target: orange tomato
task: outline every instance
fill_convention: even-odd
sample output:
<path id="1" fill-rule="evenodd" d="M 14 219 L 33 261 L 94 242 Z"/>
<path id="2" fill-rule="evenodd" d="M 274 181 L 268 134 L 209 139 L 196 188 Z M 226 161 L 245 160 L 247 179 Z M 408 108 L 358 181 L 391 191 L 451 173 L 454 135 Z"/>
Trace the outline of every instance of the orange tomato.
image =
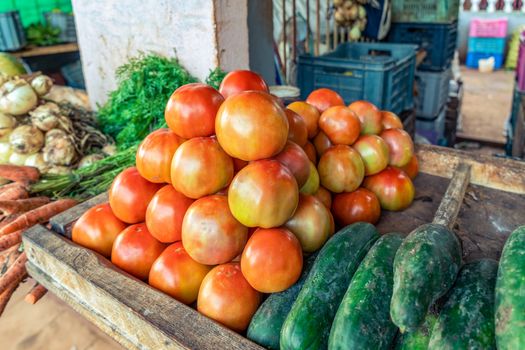
<path id="1" fill-rule="evenodd" d="M 289 128 L 288 140 L 293 142 L 297 144 L 302 147 L 307 143 L 308 139 L 308 133 L 304 119 L 295 112 L 290 109 L 284 109 L 288 120 Z"/>
<path id="2" fill-rule="evenodd" d="M 398 129 L 403 129 L 404 127 L 403 123 L 399 117 L 394 113 L 389 111 L 381 111 L 382 115 L 382 125 L 384 130 L 397 128 Z"/>
<path id="3" fill-rule="evenodd" d="M 321 186 L 319 186 L 318 190 L 314 194 L 314 196 L 318 199 L 329 209 L 331 208 L 332 198 L 331 192 Z"/>
<path id="4" fill-rule="evenodd" d="M 412 180 L 416 178 L 418 174 L 419 170 L 419 164 L 416 155 L 414 154 L 409 162 L 409 163 L 402 167 L 400 169 L 404 171 Z"/>
<path id="5" fill-rule="evenodd" d="M 323 187 L 334 193 L 349 192 L 353 191 L 359 187 L 364 177 L 365 170 L 363 162 L 358 152 L 350 146 L 344 145 L 337 145 L 330 148 L 324 153 L 319 162 L 318 167 L 320 181 Z"/>
<path id="6" fill-rule="evenodd" d="M 113 213 L 108 203 L 104 203 L 93 207 L 87 210 L 75 223 L 72 230 L 72 240 L 76 243 L 87 248 L 95 251 L 108 258 L 110 257 L 113 243 L 117 235 L 126 228 L 126 224 L 117 218 Z"/>
<path id="7" fill-rule="evenodd" d="M 310 163 L 310 174 L 307 181 L 300 189 L 300 193 L 312 195 L 317 192 L 319 187 L 320 181 L 318 172 L 316 167 L 311 161 Z"/>
<path id="8" fill-rule="evenodd" d="M 109 190 L 109 202 L 112 210 L 116 217 L 126 223 L 132 224 L 142 222 L 145 220 L 146 211 L 149 204 L 154 195 L 163 185 L 150 182 L 143 178 L 135 167 L 130 167 L 121 172 L 114 180 Z"/>
<path id="9" fill-rule="evenodd" d="M 413 200 L 415 193 L 415 189 L 411 180 L 405 172 L 397 168 L 389 166 L 381 172 L 372 176 L 367 177 L 364 182 L 363 186 L 374 193 L 378 197 L 380 204 L 383 209 L 394 211 L 402 210 L 410 206 Z"/>
<path id="10" fill-rule="evenodd" d="M 365 167 L 365 175 L 372 175 L 380 172 L 385 169 L 389 161 L 389 148 L 386 142 L 380 137 L 376 135 L 362 135 L 353 146 L 356 151 L 358 152 L 362 159 Z M 397 130 L 396 128 L 391 130 Z"/>
<path id="11" fill-rule="evenodd" d="M 329 138 L 323 131 L 319 131 L 317 135 L 315 137 L 313 141 L 317 154 L 318 158 L 322 156 L 326 150 L 333 146 L 333 144 Z"/>
<path id="12" fill-rule="evenodd" d="M 309 178 L 310 172 L 310 161 L 308 157 L 302 148 L 296 144 L 290 141 L 288 141 L 285 147 L 274 159 L 278 161 L 282 164 L 287 167 L 295 178 L 299 187 L 299 188 L 303 186 Z"/>
<path id="13" fill-rule="evenodd" d="M 351 110 L 355 112 L 360 120 L 361 124 L 361 134 L 366 135 L 374 134 L 376 135 L 380 133 L 383 129 L 382 120 L 382 114 L 380 110 L 376 106 L 369 102 L 360 100 L 352 103 L 348 106 Z"/>
<path id="14" fill-rule="evenodd" d="M 240 332 L 244 331 L 248 326 L 261 301 L 261 294 L 251 287 L 242 274 L 239 263 L 230 263 L 221 265 L 215 267 L 207 274 L 202 283 L 199 291 L 197 303 L 197 310 L 204 315 L 214 320 L 235 331 Z"/>
<path id="15" fill-rule="evenodd" d="M 254 72 L 247 70 L 235 70 L 237 71 L 232 71 L 225 76 L 221 83 L 219 88 L 219 92 L 225 97 L 223 98 L 228 98 L 237 94 L 244 91 L 253 90 L 266 92 L 270 92 L 269 91 L 268 87 L 263 78 L 258 74 Z"/>
<path id="16" fill-rule="evenodd" d="M 332 90 L 325 88 L 321 88 L 311 92 L 307 98 L 306 102 L 314 106 L 318 109 L 320 113 L 322 113 L 329 108 L 335 106 L 341 106 L 345 105 L 344 101 L 340 95 L 336 92 Z"/>
<path id="17" fill-rule="evenodd" d="M 332 210 L 336 220 L 342 227 L 357 222 L 368 222 L 372 224 L 376 224 L 380 218 L 381 210 L 380 204 L 376 195 L 372 192 L 364 188 L 360 188 L 353 192 L 336 194 L 333 199 Z"/>
<path id="18" fill-rule="evenodd" d="M 149 232 L 145 224 L 139 223 L 128 227 L 119 234 L 116 238 L 113 245 L 111 255 L 111 260 L 113 264 L 132 275 L 142 280 L 147 279 L 152 265 L 157 258 L 162 253 L 166 246 L 154 238 Z"/>
<path id="19" fill-rule="evenodd" d="M 154 262 L 149 273 L 149 284 L 153 287 L 161 291 L 186 304 L 190 304 L 196 301 L 201 283 L 207 273 L 211 270 L 210 266 L 204 265 L 196 262 L 186 252 L 181 242 L 176 242 L 167 247 Z"/>
<path id="20" fill-rule="evenodd" d="M 414 145 L 410 135 L 405 131 L 401 129 L 389 129 L 383 131 L 379 136 L 385 141 L 388 146 L 389 152 L 389 165 L 398 167 L 402 167 L 408 164 L 411 160 L 414 154 Z"/>
<path id="21" fill-rule="evenodd" d="M 345 106 L 334 106 L 323 112 L 319 120 L 319 126 L 333 144 L 340 144 L 351 145 L 356 141 L 360 134 L 361 130 L 360 120 L 352 110 Z"/>
<path id="22" fill-rule="evenodd" d="M 312 105 L 306 102 L 302 101 L 296 101 L 287 106 L 287 108 L 297 113 L 305 122 L 307 129 L 308 138 L 310 139 L 316 136 L 318 131 L 318 122 L 320 117 L 320 113 L 318 109 Z"/>
<path id="23" fill-rule="evenodd" d="M 316 149 L 314 145 L 310 142 L 307 142 L 303 148 L 308 157 L 312 163 L 317 164 L 317 160 Z"/>

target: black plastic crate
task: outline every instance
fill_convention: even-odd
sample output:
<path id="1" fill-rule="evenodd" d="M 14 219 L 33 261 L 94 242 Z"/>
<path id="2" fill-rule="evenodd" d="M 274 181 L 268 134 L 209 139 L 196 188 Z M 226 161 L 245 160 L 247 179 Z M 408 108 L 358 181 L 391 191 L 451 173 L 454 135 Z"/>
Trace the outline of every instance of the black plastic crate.
<path id="1" fill-rule="evenodd" d="M 0 51 L 14 51 L 18 50 L 22 48 L 26 45 L 26 40 L 25 35 L 20 18 L 20 15 L 18 11 L 0 12 Z"/>

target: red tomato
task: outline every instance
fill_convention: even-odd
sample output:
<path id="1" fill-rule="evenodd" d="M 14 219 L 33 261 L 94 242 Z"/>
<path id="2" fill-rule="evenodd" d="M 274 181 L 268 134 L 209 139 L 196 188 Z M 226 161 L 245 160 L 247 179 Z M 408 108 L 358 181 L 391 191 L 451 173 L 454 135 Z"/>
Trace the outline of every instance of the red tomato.
<path id="1" fill-rule="evenodd" d="M 374 134 L 376 135 L 380 133 L 383 129 L 382 120 L 382 114 L 380 110 L 376 106 L 369 102 L 360 100 L 352 103 L 348 106 L 351 110 L 355 112 L 360 120 L 361 124 L 361 134 L 366 135 Z"/>
<path id="2" fill-rule="evenodd" d="M 141 176 L 151 182 L 158 183 L 171 183 L 170 172 L 171 162 L 173 155 L 178 147 L 185 141 L 179 137 L 169 129 L 164 128 L 155 131 L 150 134 L 143 140 L 138 149 L 136 155 L 136 166 Z"/>
<path id="3" fill-rule="evenodd" d="M 322 156 L 326 150 L 333 146 L 333 144 L 329 138 L 323 131 L 319 131 L 319 132 L 315 137 L 313 141 L 317 154 L 318 158 Z"/>
<path id="4" fill-rule="evenodd" d="M 405 131 L 401 129 L 389 129 L 383 131 L 379 136 L 385 141 L 388 146 L 389 152 L 389 165 L 398 167 L 402 167 L 408 164 L 412 158 L 414 154 L 414 145 L 412 140 L 409 134 Z"/>
<path id="5" fill-rule="evenodd" d="M 312 163 L 317 164 L 317 160 L 316 149 L 314 145 L 310 142 L 307 142 L 303 148 L 308 157 Z"/>
<path id="6" fill-rule="evenodd" d="M 165 113 L 166 122 L 170 129 L 179 136 L 186 139 L 202 136 L 210 136 L 214 134 L 215 130 L 215 118 L 218 110 L 224 99 L 222 95 L 212 87 L 201 83 L 191 83 L 178 88 L 171 96 L 166 106 Z"/>
<path id="7" fill-rule="evenodd" d="M 416 155 L 413 155 L 411 159 L 408 164 L 400 168 L 402 170 L 410 177 L 411 180 L 415 179 L 419 171 L 419 164 Z"/>
<path id="8" fill-rule="evenodd" d="M 300 189 L 307 181 L 309 177 L 310 173 L 310 161 L 308 157 L 302 148 L 296 144 L 290 141 L 288 141 L 285 147 L 274 159 L 278 161 L 289 169 L 294 176 Z"/>
<path id="9" fill-rule="evenodd" d="M 248 70 L 235 70 L 237 71 L 232 71 L 225 76 L 219 87 L 219 91 L 226 99 L 239 93 L 250 90 L 254 90 L 258 91 L 269 92 L 268 86 L 267 85 L 262 77 L 256 73 Z"/>
<path id="10" fill-rule="evenodd" d="M 411 180 L 402 170 L 394 167 L 387 167 L 385 170 L 375 175 L 366 178 L 364 182 L 364 187 L 375 193 L 378 198 L 382 208 L 387 210 L 396 211 L 402 210 L 410 206 L 413 200 L 415 193 L 415 189 Z"/>
<path id="11" fill-rule="evenodd" d="M 293 285 L 299 279 L 302 269 L 303 261 L 302 256 L 301 245 L 292 232 L 282 228 L 273 228 L 269 229 L 257 229 L 247 243 L 242 255 L 241 262 L 241 269 L 243 274 L 246 279 L 255 290 L 265 293 L 273 293 L 282 291 Z"/>
<path id="12" fill-rule="evenodd" d="M 320 114 L 316 107 L 310 104 L 303 101 L 296 101 L 287 106 L 287 108 L 297 113 L 305 122 L 307 128 L 308 138 L 310 139 L 316 136 L 318 131 L 318 121 L 320 117 Z"/>
<path id="13" fill-rule="evenodd" d="M 383 128 L 384 130 L 397 128 L 398 129 L 402 129 L 404 128 L 403 124 L 401 120 L 395 113 L 388 111 L 381 111 L 382 115 L 382 122 Z"/>
<path id="14" fill-rule="evenodd" d="M 329 108 L 335 106 L 343 106 L 345 105 L 344 101 L 340 95 L 336 92 L 332 90 L 325 88 L 321 88 L 311 92 L 307 98 L 306 102 L 314 106 L 318 109 L 320 113 L 322 113 Z"/>
<path id="15" fill-rule="evenodd" d="M 289 109 L 284 109 L 288 120 L 289 128 L 288 140 L 293 142 L 297 144 L 302 147 L 307 143 L 308 139 L 308 135 L 305 120 L 295 112 Z"/>
<path id="16" fill-rule="evenodd" d="M 248 161 L 272 157 L 281 151 L 284 147 L 288 137 L 289 127 L 285 112 L 269 94 L 257 91 L 247 91 L 235 95 L 224 102 L 218 112 L 216 120 L 216 132 L 218 140 L 226 152 L 233 157 Z"/>
<path id="17" fill-rule="evenodd" d="M 328 190 L 321 186 L 319 186 L 318 190 L 314 194 L 314 196 L 318 199 L 329 209 L 331 208 L 332 202 L 332 196 L 330 192 Z"/>
<path id="18" fill-rule="evenodd" d="M 360 121 L 356 114 L 346 106 L 334 106 L 323 112 L 319 120 L 319 126 L 330 140 L 334 144 L 339 144 L 352 145 L 360 135 L 361 129 Z"/>
<path id="19" fill-rule="evenodd" d="M 155 194 L 163 185 L 150 182 L 143 178 L 135 167 L 130 167 L 121 172 L 114 180 L 109 190 L 109 202 L 112 210 L 116 217 L 125 222 L 131 224 L 138 223 L 144 221 L 148 205 Z"/>
<path id="20" fill-rule="evenodd" d="M 334 193 L 349 192 L 353 191 L 359 187 L 363 180 L 365 171 L 363 162 L 357 151 L 350 146 L 344 145 L 336 145 L 327 150 L 320 159 L 318 166 L 320 181 L 323 187 Z"/>
<path id="21" fill-rule="evenodd" d="M 252 288 L 243 275 L 239 263 L 229 263 L 214 267 L 206 276 L 201 285 L 198 296 L 197 305 L 197 310 L 202 314 L 214 320 L 235 331 L 240 332 L 244 331 L 248 326 L 261 301 L 261 294 Z"/>
<path id="22" fill-rule="evenodd" d="M 320 181 L 319 179 L 319 175 L 317 169 L 314 164 L 310 161 L 310 173 L 309 177 L 307 181 L 300 189 L 300 193 L 312 195 L 318 191 Z"/>
<path id="23" fill-rule="evenodd" d="M 166 246 L 154 238 L 149 232 L 145 224 L 139 223 L 128 227 L 119 234 L 116 238 L 113 245 L 111 255 L 111 260 L 113 264 L 132 275 L 142 280 L 147 280 L 151 266 L 154 262 L 163 251 Z"/>
<path id="24" fill-rule="evenodd" d="M 182 228 L 182 240 L 184 247 L 190 256 L 195 260 L 200 263 L 208 265 L 214 265 L 228 262 L 241 253 L 247 240 L 248 229 L 236 220 L 231 213 L 228 204 L 228 200 L 226 196 L 218 195 L 213 195 L 198 199 L 189 207 L 183 221 Z"/>
<path id="25" fill-rule="evenodd" d="M 148 206 L 146 214 L 146 224 L 152 236 L 161 242 L 166 243 L 170 243 L 181 240 L 181 231 L 183 218 L 187 210 L 194 200 L 189 198 L 178 192 L 170 185 L 166 185 L 157 192 Z"/>
<path id="26" fill-rule="evenodd" d="M 297 207 L 299 194 L 298 186 L 296 181 L 291 172 L 283 165 L 275 160 L 260 160 L 249 164 L 236 175 L 231 183 L 228 193 L 228 202 L 233 216 L 244 225 L 250 227 L 257 227 L 268 228 L 280 226 L 286 222 L 292 215 Z"/>
<path id="27" fill-rule="evenodd" d="M 380 137 L 376 135 L 362 135 L 353 146 L 361 156 L 365 167 L 365 175 L 372 175 L 380 172 L 385 169 L 389 161 L 389 149 L 387 143 Z"/>
<path id="28" fill-rule="evenodd" d="M 340 226 L 345 226 L 357 222 L 368 222 L 372 224 L 376 224 L 380 218 L 381 210 L 379 201 L 376 195 L 372 192 L 364 188 L 360 188 L 353 192 L 347 192 L 334 195 L 332 206 L 332 212 Z"/>
<path id="29" fill-rule="evenodd" d="M 108 203 L 104 203 L 93 207 L 87 210 L 75 223 L 72 230 L 72 240 L 76 243 L 87 248 L 95 251 L 108 258 L 110 257 L 113 243 L 117 235 L 126 228 L 126 224 L 117 218 L 113 213 Z"/>
<path id="30" fill-rule="evenodd" d="M 332 220 L 330 210 L 319 200 L 315 197 L 310 195 L 301 195 L 298 207 L 292 218 L 285 223 L 285 227 L 291 231 L 297 237 L 301 244 L 303 252 L 314 252 L 321 248 L 329 237 L 333 234 L 332 225 Z"/>
<path id="31" fill-rule="evenodd" d="M 196 301 L 201 283 L 207 273 L 211 270 L 210 266 L 205 265 L 198 263 L 191 258 L 184 249 L 181 242 L 176 242 L 167 247 L 154 262 L 149 273 L 149 284 L 153 287 L 161 291 L 186 304 L 190 304 Z"/>

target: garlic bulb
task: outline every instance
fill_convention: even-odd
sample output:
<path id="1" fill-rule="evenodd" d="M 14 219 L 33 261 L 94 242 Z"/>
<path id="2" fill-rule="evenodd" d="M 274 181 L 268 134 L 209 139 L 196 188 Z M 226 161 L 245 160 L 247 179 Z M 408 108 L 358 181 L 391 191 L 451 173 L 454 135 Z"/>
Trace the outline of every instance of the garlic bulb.
<path id="1" fill-rule="evenodd" d="M 37 152 L 43 147 L 44 143 L 44 136 L 42 132 L 37 128 L 33 126 L 29 125 L 23 125 L 18 127 L 11 133 L 10 138 L 10 143 L 14 151 L 23 154 L 32 154 Z"/>
<path id="2" fill-rule="evenodd" d="M 43 96 L 47 94 L 50 90 L 53 85 L 53 81 L 52 80 L 49 76 L 43 75 L 39 75 L 31 81 L 31 85 L 32 87 L 39 96 Z"/>
<path id="3" fill-rule="evenodd" d="M 49 174 L 62 175 L 66 175 L 71 173 L 72 172 L 71 168 L 69 168 L 65 166 L 52 166 L 48 168 L 47 173 Z"/>
<path id="4" fill-rule="evenodd" d="M 51 129 L 53 130 L 49 130 L 45 135 L 45 142 L 46 144 L 50 142 L 50 140 L 51 140 L 58 137 L 67 137 L 67 135 L 65 131 L 61 129 Z"/>
<path id="5" fill-rule="evenodd" d="M 78 168 L 81 168 L 89 166 L 100 160 L 104 159 L 104 155 L 100 154 L 93 154 L 85 156 L 81 159 L 78 165 Z"/>
<path id="6" fill-rule="evenodd" d="M 9 142 L 0 142 L 0 164 L 8 164 L 9 162 L 10 157 L 13 152 L 11 146 Z"/>
<path id="7" fill-rule="evenodd" d="M 0 137 L 5 137 L 3 136 L 7 135 L 12 132 L 15 127 L 17 123 L 16 119 L 12 116 L 8 115 L 9 114 L 0 113 Z"/>
<path id="8" fill-rule="evenodd" d="M 38 169 L 41 173 L 45 173 L 49 167 L 44 160 L 43 155 L 41 152 L 30 155 L 26 159 L 24 165 L 38 168 Z"/>
<path id="9" fill-rule="evenodd" d="M 36 107 L 38 100 L 38 96 L 29 83 L 21 79 L 9 80 L 0 87 L 0 112 L 15 115 L 22 115 L 27 113 Z"/>
<path id="10" fill-rule="evenodd" d="M 46 163 L 54 165 L 63 165 L 67 166 L 72 164 L 75 159 L 77 155 L 76 150 L 74 144 L 69 137 L 56 137 L 51 139 L 46 144 L 43 150 L 44 160 Z"/>
<path id="11" fill-rule="evenodd" d="M 43 131 L 48 131 L 57 127 L 59 123 L 60 110 L 56 103 L 48 102 L 39 106 L 35 109 L 29 113 L 31 117 L 31 123 L 38 128 Z"/>
<path id="12" fill-rule="evenodd" d="M 9 158 L 9 164 L 22 166 L 26 164 L 25 163 L 29 155 L 25 154 L 18 153 L 16 152 L 12 152 Z"/>

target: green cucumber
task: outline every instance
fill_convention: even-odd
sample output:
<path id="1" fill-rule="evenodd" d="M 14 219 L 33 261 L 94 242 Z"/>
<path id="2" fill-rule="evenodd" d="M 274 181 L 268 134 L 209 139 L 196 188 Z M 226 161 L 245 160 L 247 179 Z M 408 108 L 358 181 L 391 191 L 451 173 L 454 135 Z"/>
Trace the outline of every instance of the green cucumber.
<path id="1" fill-rule="evenodd" d="M 293 286 L 282 292 L 271 294 L 262 304 L 254 315 L 247 330 L 247 337 L 251 340 L 269 349 L 278 350 L 280 349 L 279 341 L 281 329 L 285 319 L 298 295 L 315 260 L 317 254 L 314 254 L 305 259 L 302 273 L 300 278 Z"/>
<path id="2" fill-rule="evenodd" d="M 411 232 L 403 242 L 397 252 L 394 261 L 394 283 L 390 311 L 391 319 L 399 328 L 401 332 L 414 331 L 422 324 L 430 306 L 448 291 L 453 284 L 461 264 L 461 245 L 455 234 L 442 225 L 432 224 L 425 224 Z"/>
<path id="3" fill-rule="evenodd" d="M 321 250 L 305 282 L 285 321 L 281 333 L 280 342 L 282 350 L 301 350 L 305 349 L 320 350 L 326 348 L 333 319 L 345 292 L 355 271 L 370 248 L 379 237 L 377 230 L 373 225 L 366 223 L 355 223 L 344 228 L 334 235 Z"/>
<path id="4" fill-rule="evenodd" d="M 472 262 L 463 266 L 454 285 L 447 295 L 447 299 L 439 315 L 431 335 L 428 349 L 436 350 L 469 349 L 496 349 L 494 330 L 494 294 L 498 263 L 490 259 L 484 259 Z"/>
<path id="5" fill-rule="evenodd" d="M 395 343 L 394 350 L 427 350 L 432 330 L 437 320 L 437 316 L 435 313 L 429 312 L 426 316 L 423 323 L 417 330 L 412 332 L 398 333 Z"/>
<path id="6" fill-rule="evenodd" d="M 521 226 L 512 233 L 505 244 L 500 260 L 496 284 L 495 299 L 495 314 L 496 340 L 498 349 L 502 350 L 513 349 L 525 349 L 525 226 Z"/>
<path id="7" fill-rule="evenodd" d="M 395 233 L 391 233 L 383 236 L 374 244 L 356 271 L 337 311 L 330 333 L 328 349 L 388 349 L 396 335 L 398 329 L 391 321 L 389 315 L 390 301 L 393 285 L 393 262 L 395 254 L 403 240 L 403 235 Z"/>

